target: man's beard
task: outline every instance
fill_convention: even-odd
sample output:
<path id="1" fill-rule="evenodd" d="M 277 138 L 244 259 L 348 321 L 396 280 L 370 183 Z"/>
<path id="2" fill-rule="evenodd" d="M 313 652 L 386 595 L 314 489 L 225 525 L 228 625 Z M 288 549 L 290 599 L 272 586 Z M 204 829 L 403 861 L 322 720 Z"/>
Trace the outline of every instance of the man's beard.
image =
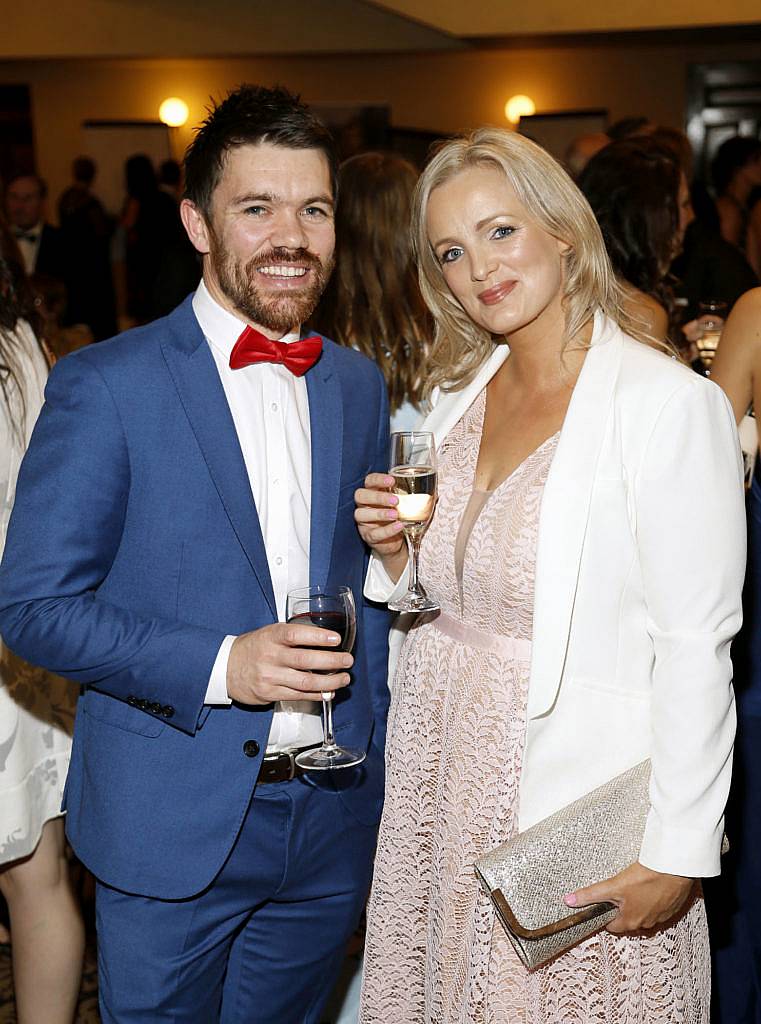
<path id="1" fill-rule="evenodd" d="M 210 259 L 222 291 L 243 318 L 271 332 L 282 335 L 308 320 L 318 303 L 333 267 L 333 259 L 325 266 L 319 258 L 306 249 L 275 248 L 254 257 L 245 264 L 236 261 L 234 257 L 223 250 L 216 237 L 212 235 L 210 239 Z M 277 264 L 291 264 L 296 263 L 309 267 L 307 278 L 309 282 L 301 292 L 282 294 L 270 292 L 260 285 L 261 277 L 257 279 L 257 268 Z"/>

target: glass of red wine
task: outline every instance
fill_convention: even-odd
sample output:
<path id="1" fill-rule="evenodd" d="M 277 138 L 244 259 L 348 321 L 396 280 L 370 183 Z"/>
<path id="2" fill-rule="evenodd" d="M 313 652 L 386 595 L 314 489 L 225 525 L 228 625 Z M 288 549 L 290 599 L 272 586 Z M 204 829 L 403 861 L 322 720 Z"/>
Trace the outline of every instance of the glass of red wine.
<path id="1" fill-rule="evenodd" d="M 348 652 L 353 648 L 356 632 L 356 612 L 353 594 L 350 588 L 345 586 L 327 587 L 314 586 L 290 591 L 287 596 L 287 621 L 316 626 L 333 631 L 342 638 L 338 650 Z M 323 744 L 317 749 L 302 751 L 296 758 L 296 762 L 300 767 L 310 770 L 325 770 L 351 767 L 359 764 L 367 757 L 364 751 L 340 747 L 334 738 L 332 704 L 334 695 L 333 691 L 324 691 L 322 695 L 323 705 Z"/>

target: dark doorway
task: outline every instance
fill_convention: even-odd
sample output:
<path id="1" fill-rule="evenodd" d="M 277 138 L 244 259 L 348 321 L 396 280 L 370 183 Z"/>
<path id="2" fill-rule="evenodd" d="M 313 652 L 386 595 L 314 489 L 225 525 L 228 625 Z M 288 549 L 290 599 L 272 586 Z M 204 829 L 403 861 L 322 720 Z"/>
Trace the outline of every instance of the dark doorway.
<path id="1" fill-rule="evenodd" d="M 35 166 L 30 96 L 29 88 L 25 85 L 0 85 L 0 180 L 5 181 L 15 172 L 34 172 Z"/>
<path id="2" fill-rule="evenodd" d="M 710 163 L 719 146 L 727 139 L 738 134 L 761 138 L 761 61 L 727 62 L 691 65 L 688 72 L 687 132 L 695 153 L 695 176 L 706 182 L 710 179 Z"/>

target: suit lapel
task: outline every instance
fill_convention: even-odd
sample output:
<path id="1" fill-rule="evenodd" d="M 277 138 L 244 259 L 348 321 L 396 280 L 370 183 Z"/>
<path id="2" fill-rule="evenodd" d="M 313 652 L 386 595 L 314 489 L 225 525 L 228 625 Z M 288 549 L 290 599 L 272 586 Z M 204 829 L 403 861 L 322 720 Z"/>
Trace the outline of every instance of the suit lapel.
<path id="1" fill-rule="evenodd" d="M 168 319 L 172 331 L 162 343 L 163 354 L 215 486 L 238 539 L 255 573 L 273 616 L 277 621 L 277 611 L 260 524 L 235 426 L 212 355 L 193 313 L 189 299 Z"/>
<path id="2" fill-rule="evenodd" d="M 343 429 L 343 400 L 340 380 L 335 366 L 334 353 L 330 342 L 325 342 L 321 359 L 306 375 L 309 404 L 311 439 L 311 513 L 310 536 L 310 585 L 325 585 L 328 580 L 336 519 L 344 442 Z"/>
<path id="3" fill-rule="evenodd" d="M 534 718 L 550 710 L 555 700 L 563 670 L 597 464 L 610 415 L 622 350 L 620 335 L 613 324 L 598 313 L 591 347 L 574 390 L 544 490 L 541 506 L 536 559 L 533 631 L 534 636 L 528 702 L 528 717 Z"/>

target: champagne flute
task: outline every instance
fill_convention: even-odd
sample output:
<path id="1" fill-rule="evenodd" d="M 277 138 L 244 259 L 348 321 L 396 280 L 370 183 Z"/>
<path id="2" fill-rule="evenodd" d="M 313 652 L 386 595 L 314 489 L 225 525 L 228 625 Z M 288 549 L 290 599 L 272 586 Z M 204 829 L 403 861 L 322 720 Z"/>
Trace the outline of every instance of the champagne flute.
<path id="1" fill-rule="evenodd" d="M 349 586 L 327 587 L 314 586 L 290 591 L 287 596 L 286 621 L 328 629 L 339 634 L 341 640 L 337 650 L 348 652 L 353 648 L 356 632 L 356 612 L 353 594 Z M 324 691 L 322 695 L 323 719 L 323 743 L 318 749 L 302 751 L 294 760 L 301 768 L 312 770 L 325 770 L 352 767 L 364 761 L 366 753 L 360 750 L 341 747 L 336 743 L 333 730 L 332 704 L 334 695 L 333 691 Z"/>
<path id="2" fill-rule="evenodd" d="M 699 355 L 708 375 L 717 349 L 727 312 L 727 303 L 721 300 L 714 300 L 710 299 L 698 302 L 699 315 L 698 320 L 701 332 L 696 342 Z"/>
<path id="3" fill-rule="evenodd" d="M 437 602 L 428 597 L 418 578 L 418 564 L 420 544 L 424 533 L 432 517 L 436 500 L 437 482 L 435 439 L 433 433 L 416 431 L 395 432 L 391 436 L 391 468 L 389 472 L 394 478 L 393 492 L 399 497 L 397 508 L 407 544 L 410 573 L 407 593 L 399 600 L 387 603 L 392 611 L 417 612 L 437 611 L 441 608 Z"/>

